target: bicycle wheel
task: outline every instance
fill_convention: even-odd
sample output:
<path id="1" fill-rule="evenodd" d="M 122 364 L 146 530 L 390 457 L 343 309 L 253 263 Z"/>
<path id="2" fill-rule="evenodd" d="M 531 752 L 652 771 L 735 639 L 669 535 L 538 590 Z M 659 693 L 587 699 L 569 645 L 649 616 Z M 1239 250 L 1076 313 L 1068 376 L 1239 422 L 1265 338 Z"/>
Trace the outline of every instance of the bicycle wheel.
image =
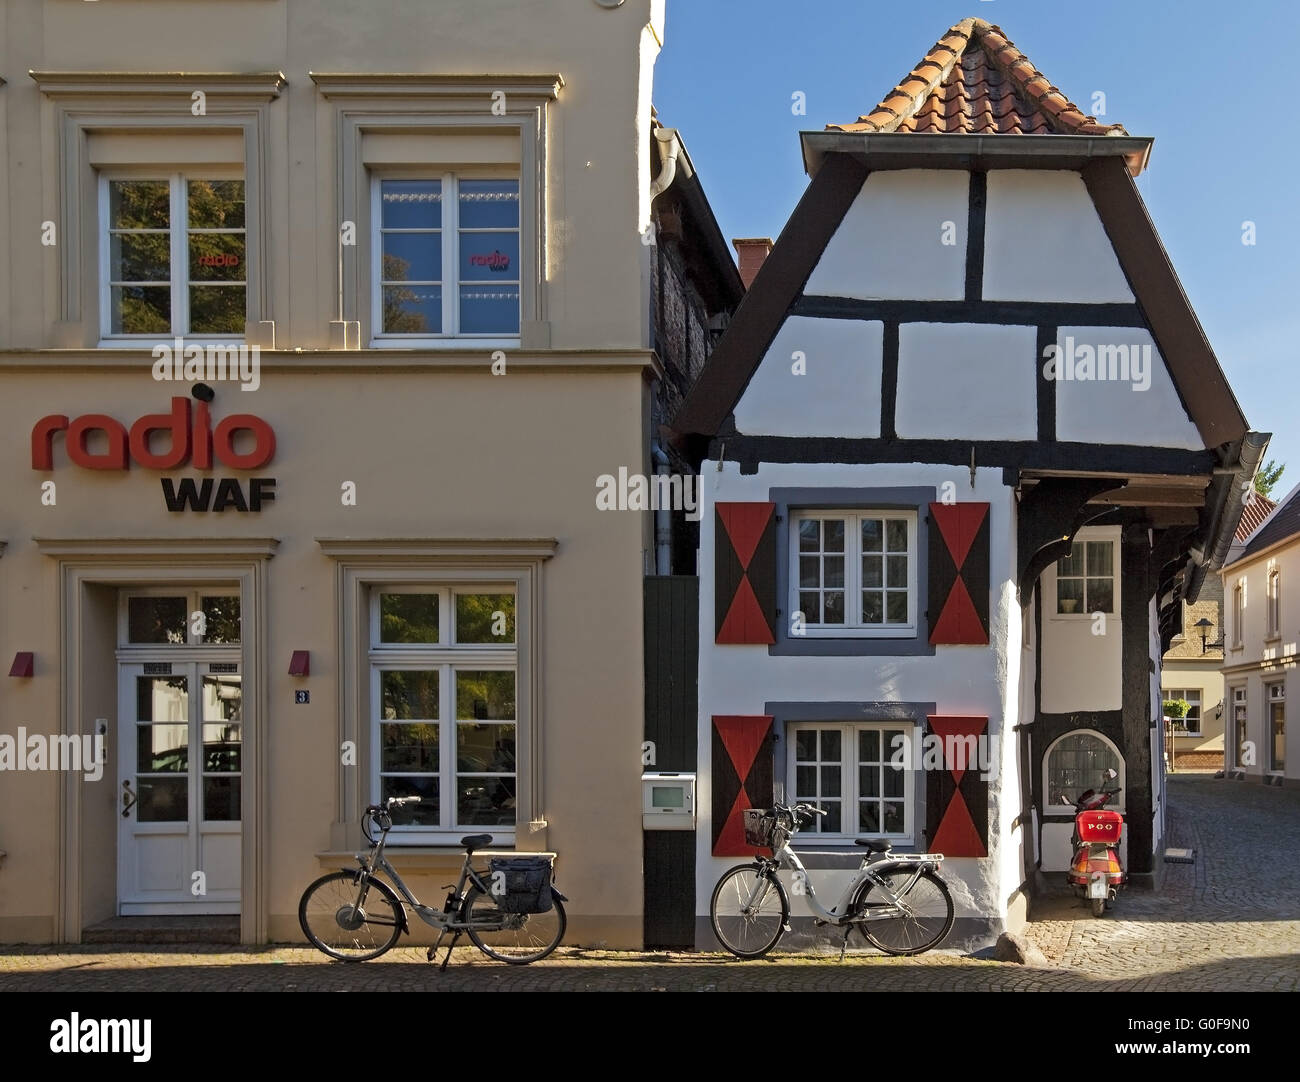
<path id="1" fill-rule="evenodd" d="M 903 911 L 894 906 L 874 883 L 867 881 L 854 898 L 852 908 L 855 915 L 888 912 L 892 914 L 853 924 L 872 945 L 890 955 L 913 955 L 925 952 L 938 944 L 948 935 L 954 921 L 954 906 L 947 886 L 935 873 L 926 871 L 899 898 Z M 906 888 L 914 873 L 904 868 L 876 873 L 896 896 Z"/>
<path id="2" fill-rule="evenodd" d="M 553 896 L 552 909 L 544 913 L 502 913 L 497 907 L 495 900 L 476 887 L 471 887 L 461 911 L 461 919 L 470 923 L 501 923 L 500 930 L 481 931 L 471 927 L 468 931 L 469 938 L 486 956 L 513 965 L 522 965 L 541 960 L 550 954 L 560 943 L 567 927 L 567 918 L 562 902 Z"/>
<path id="3" fill-rule="evenodd" d="M 762 957 L 774 947 L 784 933 L 789 916 L 789 902 L 783 887 L 776 875 L 763 872 L 759 866 L 751 864 L 733 867 L 724 873 L 716 885 L 710 904 L 711 923 L 716 937 L 723 947 L 738 958 L 749 959 Z"/>
<path id="4" fill-rule="evenodd" d="M 358 908 L 359 881 L 357 872 L 340 871 L 322 876 L 305 890 L 299 905 L 300 926 L 312 944 L 330 957 L 347 962 L 360 962 L 381 956 L 397 942 L 404 925 L 402 903 L 387 883 L 373 877 L 369 880 L 365 897 Z"/>

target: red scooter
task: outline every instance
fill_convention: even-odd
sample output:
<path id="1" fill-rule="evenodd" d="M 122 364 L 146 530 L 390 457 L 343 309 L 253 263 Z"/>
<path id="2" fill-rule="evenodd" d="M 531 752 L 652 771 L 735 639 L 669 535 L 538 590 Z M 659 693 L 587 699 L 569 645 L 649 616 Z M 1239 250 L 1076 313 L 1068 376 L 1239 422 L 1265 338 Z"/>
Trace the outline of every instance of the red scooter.
<path id="1" fill-rule="evenodd" d="M 1118 854 L 1124 818 L 1119 812 L 1105 809 L 1105 805 L 1120 792 L 1120 788 L 1106 789 L 1103 785 L 1118 776 L 1114 769 L 1106 769 L 1102 790 L 1088 789 L 1080 795 L 1074 805 L 1076 813 L 1072 841 L 1074 855 L 1066 880 L 1078 896 L 1090 900 L 1093 917 L 1101 917 L 1114 899 L 1117 888 L 1128 882 Z M 1070 805 L 1068 797 L 1061 795 L 1062 804 Z"/>

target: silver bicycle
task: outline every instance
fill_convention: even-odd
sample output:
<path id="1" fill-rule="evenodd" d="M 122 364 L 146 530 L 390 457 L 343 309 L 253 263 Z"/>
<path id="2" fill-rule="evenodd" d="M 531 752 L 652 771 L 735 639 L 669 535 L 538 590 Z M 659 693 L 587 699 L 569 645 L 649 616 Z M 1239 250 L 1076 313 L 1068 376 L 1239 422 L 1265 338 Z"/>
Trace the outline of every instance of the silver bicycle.
<path id="1" fill-rule="evenodd" d="M 432 961 L 446 933 L 454 934 L 441 968 L 446 968 L 457 940 L 464 934 L 488 957 L 518 966 L 546 958 L 560 942 L 566 929 L 565 898 L 551 883 L 551 853 L 493 860 L 487 870 L 472 867 L 474 853 L 492 844 L 492 835 L 482 834 L 461 838 L 466 853 L 457 883 L 449 891 L 442 909 L 421 904 L 383 854 L 393 809 L 420 802 L 420 796 L 387 799 L 384 803 L 366 807 L 361 826 L 370 847 L 368 856 L 358 855 L 359 869 L 345 869 L 322 876 L 306 889 L 299 904 L 300 925 L 312 944 L 330 957 L 351 963 L 373 959 L 388 951 L 409 928 L 403 899 L 425 923 L 439 930 L 438 940 L 428 949 L 427 958 Z M 401 897 L 377 873 L 382 870 L 391 879 Z"/>
<path id="2" fill-rule="evenodd" d="M 789 929 L 790 899 L 777 873 L 784 868 L 794 872 L 795 893 L 803 896 L 818 926 L 833 926 L 845 930 L 839 958 L 843 958 L 850 933 L 856 930 L 868 943 L 891 955 L 916 955 L 937 946 L 949 934 L 955 917 L 951 894 L 937 872 L 944 859 L 942 854 L 893 854 L 889 841 L 856 840 L 868 849 L 856 873 L 829 910 L 821 905 L 801 860 L 788 842 L 814 816 L 828 813 L 803 802 L 788 807 L 777 803 L 772 810 L 752 809 L 745 812 L 746 843 L 773 851 L 770 859 L 758 855 L 752 863 L 736 866 L 724 872 L 713 892 L 710 909 L 713 931 L 724 948 L 741 960 L 766 956 Z"/>

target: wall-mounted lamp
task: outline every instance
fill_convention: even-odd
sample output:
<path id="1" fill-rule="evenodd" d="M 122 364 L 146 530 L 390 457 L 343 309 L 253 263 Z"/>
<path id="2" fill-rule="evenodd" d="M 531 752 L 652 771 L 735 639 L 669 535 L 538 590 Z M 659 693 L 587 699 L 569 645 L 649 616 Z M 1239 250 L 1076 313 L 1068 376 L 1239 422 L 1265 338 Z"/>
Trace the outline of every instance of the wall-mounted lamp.
<path id="1" fill-rule="evenodd" d="M 9 672 L 9 677 L 32 677 L 34 672 L 34 652 L 18 652 L 15 656 Z"/>
<path id="2" fill-rule="evenodd" d="M 1199 629 L 1202 642 L 1202 652 L 1205 653 L 1211 648 L 1222 649 L 1224 645 L 1224 641 L 1212 642 L 1207 642 L 1209 629 L 1213 627 L 1213 623 L 1206 618 L 1202 618 L 1196 622 L 1193 626 Z"/>
<path id="3" fill-rule="evenodd" d="M 289 669 L 289 675 L 297 677 L 304 677 L 309 675 L 309 651 L 305 650 L 295 650 L 292 653 Z"/>

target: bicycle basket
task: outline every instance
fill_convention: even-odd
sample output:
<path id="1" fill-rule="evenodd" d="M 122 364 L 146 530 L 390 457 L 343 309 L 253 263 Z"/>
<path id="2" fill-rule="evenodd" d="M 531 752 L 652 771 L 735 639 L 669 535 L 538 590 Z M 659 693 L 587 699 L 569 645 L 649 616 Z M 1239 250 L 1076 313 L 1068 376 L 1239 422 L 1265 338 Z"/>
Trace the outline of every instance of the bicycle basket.
<path id="1" fill-rule="evenodd" d="M 772 848 L 777 822 L 776 817 L 766 809 L 752 809 L 744 809 L 744 837 L 747 845 L 765 848 Z"/>
<path id="2" fill-rule="evenodd" d="M 489 886 L 498 909 L 502 912 L 523 914 L 548 912 L 552 909 L 552 863 L 549 857 L 494 858 L 489 861 L 490 877 Z"/>

